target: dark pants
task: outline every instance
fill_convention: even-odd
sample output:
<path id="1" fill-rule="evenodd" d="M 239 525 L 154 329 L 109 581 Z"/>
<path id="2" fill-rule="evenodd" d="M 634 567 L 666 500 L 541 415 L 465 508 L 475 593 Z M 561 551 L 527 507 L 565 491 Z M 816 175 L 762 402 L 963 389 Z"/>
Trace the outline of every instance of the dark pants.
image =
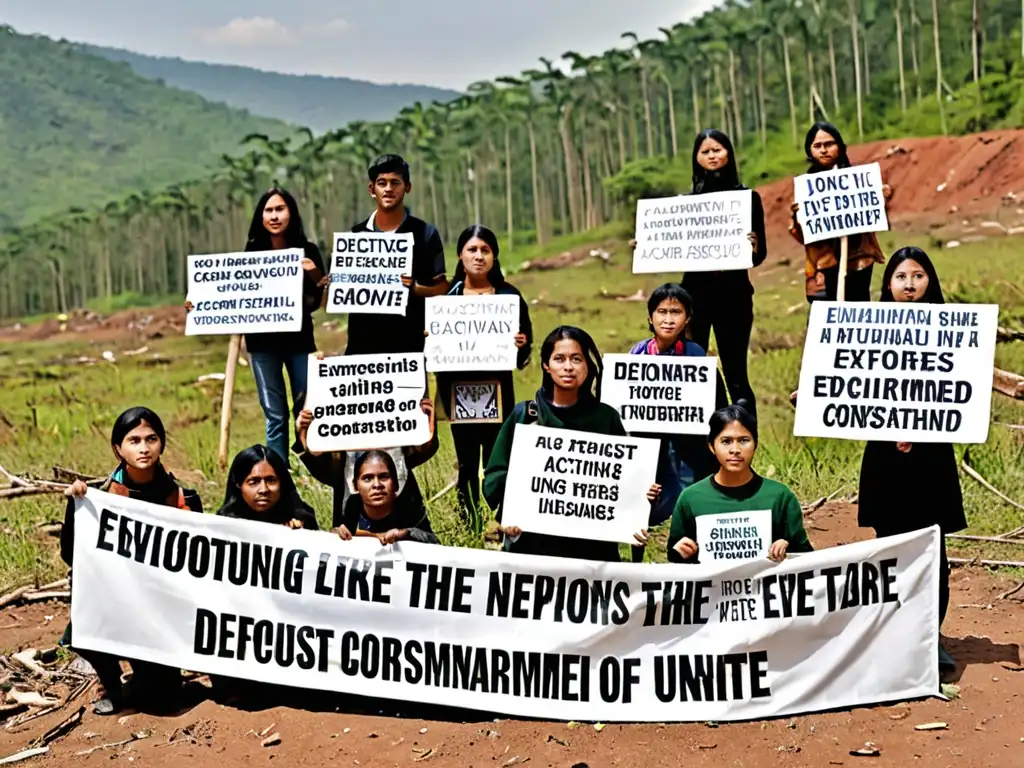
<path id="1" fill-rule="evenodd" d="M 477 425 L 455 424 L 450 427 L 458 463 L 458 478 L 457 485 L 460 510 L 464 521 L 478 534 L 482 529 L 482 521 L 479 513 L 480 495 L 480 483 L 479 478 L 481 465 L 486 467 L 502 424 L 483 424 Z"/>
<path id="2" fill-rule="evenodd" d="M 940 572 L 939 591 L 939 620 L 940 628 L 945 617 L 948 607 L 950 596 L 949 580 L 950 570 L 947 555 L 945 537 L 941 535 L 940 559 L 939 568 Z M 891 528 L 875 526 L 876 538 L 902 534 L 911 532 L 897 526 Z"/>
<path id="3" fill-rule="evenodd" d="M 290 419 L 283 371 L 287 372 L 294 404 L 293 413 L 296 417 L 302 409 L 307 388 L 308 354 L 279 355 L 271 352 L 255 352 L 250 354 L 250 361 L 256 383 L 258 398 L 264 412 L 266 421 L 266 445 L 287 463 L 289 456 L 288 444 Z"/>
<path id="4" fill-rule="evenodd" d="M 162 665 L 144 661 L 127 659 L 132 671 L 131 687 L 135 698 L 154 696 L 158 699 L 181 685 L 181 675 L 180 670 Z M 114 655 L 99 651 L 74 648 L 75 652 L 87 661 L 95 670 L 100 683 L 105 690 L 107 697 L 116 700 L 122 699 L 121 674 L 120 660 Z"/>
<path id="5" fill-rule="evenodd" d="M 713 301 L 701 300 L 700 294 L 694 294 L 693 318 L 690 324 L 692 340 L 706 350 L 709 346 L 711 331 L 714 330 L 718 355 L 731 403 L 743 398 L 749 402 L 751 411 L 756 417 L 756 400 L 748 378 L 747 361 L 753 318 L 753 304 L 752 297 L 743 296 L 734 298 L 711 297 Z"/>
<path id="6" fill-rule="evenodd" d="M 867 302 L 871 300 L 870 293 L 872 274 L 872 266 L 863 269 L 848 272 L 845 280 L 846 288 L 845 301 L 856 302 Z M 825 295 L 822 300 L 831 301 L 836 301 L 838 293 L 839 267 L 835 266 L 821 270 L 825 280 Z"/>

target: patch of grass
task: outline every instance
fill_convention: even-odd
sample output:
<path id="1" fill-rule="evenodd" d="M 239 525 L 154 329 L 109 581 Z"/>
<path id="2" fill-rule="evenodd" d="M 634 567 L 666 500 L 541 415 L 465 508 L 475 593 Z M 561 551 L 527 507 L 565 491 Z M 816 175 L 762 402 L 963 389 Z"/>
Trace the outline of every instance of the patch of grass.
<path id="1" fill-rule="evenodd" d="M 221 387 L 218 382 L 197 383 L 198 376 L 223 369 L 225 338 L 167 338 L 150 341 L 151 350 L 174 360 L 173 366 L 147 367 L 143 359 L 118 357 L 118 364 L 83 365 L 71 362 L 83 354 L 97 357 L 101 348 L 87 339 L 64 336 L 52 342 L 22 344 L 0 359 L 0 413 L 15 426 L 12 432 L 0 418 L 0 463 L 12 471 L 48 477 L 54 464 L 99 476 L 113 466 L 108 441 L 112 421 L 121 410 L 135 404 L 148 404 L 163 416 L 169 432 L 166 466 L 199 491 L 208 510 L 215 511 L 223 497 L 224 475 L 216 464 Z M 771 266 L 755 271 L 756 314 L 749 373 L 759 401 L 762 441 L 757 459 L 757 470 L 789 484 L 804 502 L 836 492 L 849 496 L 856 492 L 863 444 L 856 442 L 792 437 L 793 413 L 787 397 L 798 381 L 806 311 L 800 266 Z M 607 297 L 649 291 L 674 275 L 632 275 L 625 238 L 613 227 L 594 235 L 556 241 L 544 252 L 520 248 L 515 258 L 534 258 L 577 247 L 621 239 L 608 266 L 591 261 L 556 272 L 521 272 L 512 279 L 529 301 L 538 342 L 549 329 L 560 323 L 578 324 L 591 332 L 603 352 L 622 352 L 647 333 L 644 303 Z M 887 253 L 899 245 L 921 245 L 932 254 L 948 295 L 962 300 L 1000 303 L 1000 323 L 1021 328 L 1024 309 L 1017 243 L 1012 239 L 995 239 L 950 250 L 936 249 L 926 236 L 889 233 L 882 238 Z M 63 574 L 54 539 L 38 534 L 37 524 L 63 518 L 64 502 L 60 496 L 39 496 L 0 503 L 0 589 L 36 577 L 45 581 Z M 977 471 L 1011 497 L 1024 503 L 1024 433 L 993 423 L 987 443 L 970 447 L 970 461 Z M 1024 525 L 1024 514 L 961 476 L 971 534 L 994 535 Z M 264 439 L 264 422 L 250 371 L 238 369 L 231 445 L 232 453 Z M 425 497 L 430 499 L 455 479 L 457 466 L 447 424 L 441 423 L 438 456 L 416 472 Z M 483 539 L 468 532 L 458 517 L 454 490 L 430 504 L 430 517 L 443 543 L 481 548 Z M 330 523 L 332 494 L 300 469 L 296 474 L 302 495 L 316 508 L 322 526 Z M 993 393 L 993 422 L 1024 424 L 1024 404 Z M 1000 367 L 1024 372 L 1024 343 L 998 344 L 996 360 Z M 536 355 L 527 369 L 515 375 L 518 400 L 533 396 L 541 377 Z M 318 345 L 329 353 L 343 350 L 344 334 L 318 329 Z M 1022 559 L 1016 548 L 985 546 L 986 558 Z M 892 489 L 913 503 L 913 486 L 928 478 L 906 478 Z M 664 546 L 650 546 L 647 560 L 664 561 Z M 957 543 L 954 548 L 975 554 L 979 549 Z M 876 296 L 882 271 L 875 270 Z"/>

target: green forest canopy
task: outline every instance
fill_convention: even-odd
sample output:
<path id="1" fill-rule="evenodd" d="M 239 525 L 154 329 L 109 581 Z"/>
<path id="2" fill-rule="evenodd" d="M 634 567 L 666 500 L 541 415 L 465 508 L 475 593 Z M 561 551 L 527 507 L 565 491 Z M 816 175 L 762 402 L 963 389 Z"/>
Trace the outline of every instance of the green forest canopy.
<path id="1" fill-rule="evenodd" d="M 366 215 L 365 169 L 368 158 L 381 151 L 401 151 L 413 165 L 416 212 L 436 222 L 447 240 L 476 219 L 506 232 L 508 250 L 523 242 L 543 243 L 558 234 L 581 233 L 630 214 L 638 196 L 688 189 L 690 144 L 697 129 L 715 125 L 733 135 L 745 181 L 750 184 L 798 170 L 803 166 L 802 134 L 813 120 L 826 117 L 841 126 L 851 144 L 861 138 L 965 132 L 1024 125 L 1024 76 L 1020 57 L 1019 6 L 1015 0 L 845 0 L 728 0 L 722 6 L 646 41 L 624 33 L 623 46 L 594 57 L 567 52 L 520 74 L 470 86 L 468 94 L 448 103 L 415 104 L 387 123 L 354 122 L 302 143 L 250 135 L 243 157 L 228 160 L 217 177 L 111 203 L 100 213 L 74 212 L 22 230 L 0 244 L 0 317 L 51 312 L 122 294 L 185 295 L 185 254 L 240 250 L 255 196 L 274 179 L 298 195 L 312 236 L 322 239 Z"/>

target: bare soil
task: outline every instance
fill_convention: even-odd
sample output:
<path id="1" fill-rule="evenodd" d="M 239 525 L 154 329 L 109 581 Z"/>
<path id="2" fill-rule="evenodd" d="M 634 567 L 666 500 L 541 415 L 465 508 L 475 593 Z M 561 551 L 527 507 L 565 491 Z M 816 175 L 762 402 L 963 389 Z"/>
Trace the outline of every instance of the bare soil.
<path id="1" fill-rule="evenodd" d="M 191 684 L 196 705 L 173 717 L 134 713 L 105 719 L 87 712 L 81 725 L 51 745 L 51 753 L 23 765 L 69 766 L 106 764 L 114 759 L 144 766 L 191 766 L 195 768 L 225 768 L 250 764 L 297 766 L 509 766 L 522 765 L 570 767 L 707 765 L 764 768 L 771 766 L 903 766 L 914 764 L 978 768 L 1024 766 L 1024 672 L 1019 648 L 1024 638 L 1024 603 L 997 597 L 1014 586 L 1013 579 L 976 568 L 953 570 L 950 612 L 944 627 L 945 645 L 959 664 L 955 679 L 960 697 L 948 702 L 936 699 L 739 724 L 609 725 L 598 730 L 594 725 L 500 719 L 469 712 L 446 712 L 387 703 L 322 698 L 298 691 L 287 706 L 235 708 L 204 698 L 204 688 Z M 48 647 L 56 642 L 68 617 L 66 605 L 47 604 L 0 611 L 0 648 Z M 818 549 L 867 538 L 871 532 L 857 527 L 855 505 L 832 501 L 809 515 L 805 524 Z M 0 757 L 17 752 L 88 700 L 91 691 L 64 710 L 8 731 L 0 729 Z M 142 730 L 150 735 L 130 744 L 79 755 L 84 750 L 126 740 Z M 878 757 L 851 756 L 869 741 L 881 751 Z M 262 748 L 259 733 L 280 734 L 281 744 Z M 946 730 L 916 731 L 915 725 L 946 722 Z"/>

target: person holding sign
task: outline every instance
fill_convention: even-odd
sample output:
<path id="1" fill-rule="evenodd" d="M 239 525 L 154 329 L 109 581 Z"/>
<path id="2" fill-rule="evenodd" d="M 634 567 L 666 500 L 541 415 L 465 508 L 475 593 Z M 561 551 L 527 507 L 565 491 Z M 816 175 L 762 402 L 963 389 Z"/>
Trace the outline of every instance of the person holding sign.
<path id="1" fill-rule="evenodd" d="M 789 228 L 790 234 L 805 247 L 805 269 L 807 302 L 816 300 L 835 301 L 838 293 L 841 247 L 840 237 L 805 245 L 803 231 L 797 219 L 798 204 L 794 201 Z M 866 232 L 847 236 L 848 247 L 845 301 L 869 301 L 872 270 L 874 263 L 884 263 L 885 258 L 874 232 Z M 846 145 L 838 129 L 826 121 L 812 125 L 805 138 L 804 147 L 810 166 L 807 173 L 813 174 L 851 167 Z M 890 199 L 892 191 L 887 184 L 882 187 L 884 199 Z"/>
<path id="2" fill-rule="evenodd" d="M 350 496 L 345 506 L 345 515 L 340 525 L 336 525 L 335 532 L 344 540 L 349 540 L 354 536 L 374 536 L 385 546 L 404 540 L 433 544 L 440 543 L 433 531 L 421 496 L 411 494 L 399 495 L 398 490 L 398 469 L 390 453 L 379 450 L 372 450 L 361 454 L 355 459 L 353 469 L 355 493 Z"/>
<path id="3" fill-rule="evenodd" d="M 349 495 L 358 493 L 358 482 L 354 469 L 361 452 L 335 452 L 324 454 L 312 454 L 307 447 L 308 430 L 313 421 L 313 412 L 305 408 L 298 416 L 296 427 L 298 438 L 304 449 L 299 455 L 303 463 L 314 478 L 333 489 L 332 531 L 341 535 L 342 525 L 352 534 L 356 530 L 347 503 L 360 497 Z M 388 449 L 383 452 L 388 454 L 395 468 L 394 476 L 396 499 L 393 507 L 403 509 L 426 509 L 422 494 L 412 470 L 430 460 L 437 452 L 439 445 L 435 425 L 433 400 L 422 398 L 420 408 L 428 417 L 430 439 L 422 445 Z M 359 513 L 356 506 L 356 521 Z M 346 520 L 353 524 L 346 526 Z"/>
<path id="4" fill-rule="evenodd" d="M 458 462 L 458 500 L 463 519 L 478 534 L 483 526 L 478 510 L 480 500 L 479 478 L 481 465 L 486 466 L 504 418 L 515 406 L 513 371 L 438 373 L 437 378 L 437 391 L 441 406 L 451 421 L 451 432 Z M 500 264 L 498 240 L 491 230 L 478 224 L 464 230 L 458 238 L 457 247 L 459 260 L 448 296 L 510 295 L 519 297 L 519 332 L 515 337 L 518 369 L 522 370 L 529 360 L 533 337 L 528 305 L 517 289 L 505 280 Z M 479 402 L 484 408 L 473 408 Z"/>
<path id="5" fill-rule="evenodd" d="M 411 291 L 405 315 L 362 313 L 349 315 L 346 355 L 422 352 L 424 348 L 424 297 L 444 295 L 448 291 L 442 239 L 435 226 L 411 215 L 404 203 L 405 197 L 412 189 L 409 165 L 399 155 L 382 155 L 374 160 L 368 170 L 369 192 L 376 202 L 376 211 L 353 227 L 352 232 L 392 232 L 400 234 L 411 233 L 414 238 L 412 274 L 402 277 L 403 285 Z"/>
<path id="6" fill-rule="evenodd" d="M 860 526 L 874 528 L 877 537 L 893 536 L 938 525 L 943 535 L 958 532 L 967 527 L 956 458 L 952 444 L 869 441 L 866 445 L 861 467 L 859 487 L 858 522 Z M 926 253 L 919 247 L 903 247 L 893 254 L 884 272 L 880 301 L 944 304 L 944 297 L 935 268 Z M 944 620 L 949 600 L 949 570 L 944 537 L 940 557 L 939 624 Z M 909 498 L 896 490 L 900 480 L 914 480 L 914 492 Z M 952 668 L 956 665 L 940 645 L 939 652 L 940 668 Z"/>
<path id="7" fill-rule="evenodd" d="M 723 551 L 737 553 L 752 549 L 763 549 L 771 560 L 781 562 L 788 552 L 807 552 L 813 550 L 803 526 L 802 508 L 795 494 L 784 484 L 758 475 L 750 468 L 758 442 L 757 419 L 741 404 L 732 404 L 712 414 L 707 442 L 719 465 L 717 473 L 687 488 L 678 499 L 674 510 L 668 543 L 668 557 L 671 562 L 698 563 L 702 550 Z M 740 526 L 733 526 L 721 537 L 731 543 L 724 548 L 714 532 L 703 542 L 698 534 L 698 518 L 705 516 L 725 517 L 734 513 L 747 513 Z M 759 535 L 761 530 L 771 531 L 767 539 Z"/>
<path id="8" fill-rule="evenodd" d="M 224 502 L 217 514 L 226 517 L 283 525 L 293 529 L 319 530 L 314 509 L 300 498 L 287 465 L 282 458 L 265 446 L 255 445 L 240 452 L 233 461 L 229 470 Z"/>
<path id="9" fill-rule="evenodd" d="M 166 443 L 166 432 L 161 419 L 156 413 L 146 407 L 133 407 L 122 413 L 114 423 L 111 436 L 111 447 L 118 464 L 100 490 L 119 496 L 186 511 L 203 512 L 201 499 L 195 491 L 181 487 L 162 465 L 161 459 Z M 120 660 L 112 654 L 74 647 L 72 627 L 69 622 L 60 645 L 69 646 L 90 663 L 96 671 L 99 683 L 93 710 L 98 715 L 112 715 L 118 712 L 127 700 L 173 706 L 181 685 L 180 670 L 148 662 L 128 659 L 133 672 L 130 691 L 122 690 Z M 60 540 L 60 555 L 69 568 L 73 567 L 75 531 L 75 500 L 84 498 L 88 489 L 83 481 L 77 480 L 66 490 L 67 504 Z M 88 599 L 103 599 L 100 594 Z"/>
<path id="10" fill-rule="evenodd" d="M 538 424 L 546 427 L 615 436 L 625 436 L 626 432 L 615 409 L 599 401 L 594 392 L 600 390 L 602 370 L 600 353 L 589 334 L 575 326 L 558 326 L 548 336 L 541 347 L 542 385 L 533 400 L 518 403 L 501 428 L 485 471 L 483 492 L 500 525 L 502 509 L 506 501 L 506 484 L 516 424 Z M 519 527 L 502 527 L 507 552 L 614 562 L 620 561 L 617 543 L 524 532 Z M 646 493 L 652 505 L 658 498 L 660 487 L 654 484 Z M 636 533 L 636 546 L 647 546 L 647 531 Z"/>

